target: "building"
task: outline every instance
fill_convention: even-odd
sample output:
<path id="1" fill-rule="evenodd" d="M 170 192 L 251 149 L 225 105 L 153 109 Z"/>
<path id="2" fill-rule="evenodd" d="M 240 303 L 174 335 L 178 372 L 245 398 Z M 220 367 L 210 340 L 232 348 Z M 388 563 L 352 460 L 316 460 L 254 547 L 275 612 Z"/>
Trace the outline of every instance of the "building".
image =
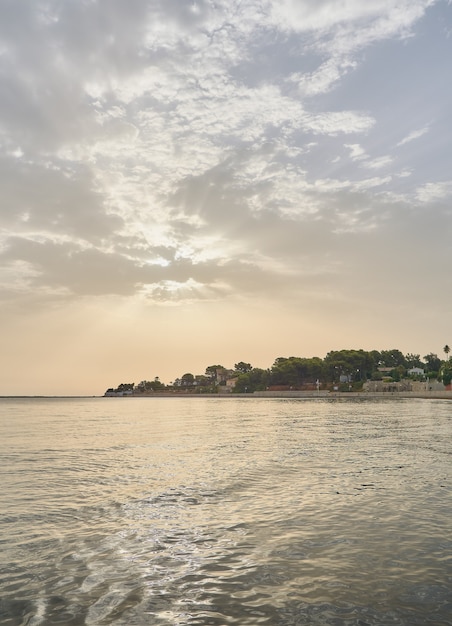
<path id="1" fill-rule="evenodd" d="M 415 367 L 413 367 L 407 371 L 407 374 L 410 376 L 423 376 L 425 375 L 424 370 L 423 368 Z"/>

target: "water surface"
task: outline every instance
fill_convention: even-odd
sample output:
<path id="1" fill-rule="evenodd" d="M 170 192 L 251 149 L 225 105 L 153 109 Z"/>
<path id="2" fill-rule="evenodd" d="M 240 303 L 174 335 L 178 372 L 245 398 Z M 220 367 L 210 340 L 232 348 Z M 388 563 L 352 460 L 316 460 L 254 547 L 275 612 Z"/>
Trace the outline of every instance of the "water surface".
<path id="1" fill-rule="evenodd" d="M 0 509 L 0 623 L 11 626 L 60 625 L 299 625 L 452 625 L 451 440 L 452 404 L 442 400 L 317 400 L 165 398 L 99 398 L 0 400 L 0 437 L 2 501 Z"/>

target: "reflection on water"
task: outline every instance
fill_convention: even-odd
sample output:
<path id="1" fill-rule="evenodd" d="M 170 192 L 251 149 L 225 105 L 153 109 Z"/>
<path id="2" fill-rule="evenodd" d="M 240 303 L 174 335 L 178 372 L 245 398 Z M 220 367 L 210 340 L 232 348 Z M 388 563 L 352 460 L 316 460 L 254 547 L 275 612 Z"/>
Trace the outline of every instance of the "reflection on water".
<path id="1" fill-rule="evenodd" d="M 450 454 L 452 405 L 445 401 L 359 401 L 235 399 L 130 399 L 0 400 L 0 436 L 2 496 L 0 523 L 1 571 L 0 623 L 15 626 L 46 624 L 266 625 L 451 625 L 452 599 Z"/>

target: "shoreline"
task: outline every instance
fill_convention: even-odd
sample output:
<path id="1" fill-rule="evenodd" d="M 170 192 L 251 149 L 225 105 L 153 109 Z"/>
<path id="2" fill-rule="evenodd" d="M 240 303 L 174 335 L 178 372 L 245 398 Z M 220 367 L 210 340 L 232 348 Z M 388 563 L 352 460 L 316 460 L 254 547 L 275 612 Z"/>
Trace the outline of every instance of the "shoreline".
<path id="1" fill-rule="evenodd" d="M 356 392 L 322 391 L 264 391 L 249 393 L 232 393 L 198 394 L 166 392 L 156 392 L 147 394 L 118 396 L 93 395 L 69 395 L 65 396 L 47 395 L 0 395 L 0 400 L 15 399 L 57 399 L 73 399 L 132 398 L 177 398 L 232 399 L 236 398 L 299 399 L 330 399 L 353 400 L 376 399 L 441 399 L 452 400 L 452 391 L 437 391 L 433 391 L 389 392 Z"/>
<path id="2" fill-rule="evenodd" d="M 157 392 L 147 394 L 120 396 L 101 396 L 99 397 L 134 398 L 192 398 L 223 399 L 246 398 L 302 399 L 336 399 L 349 400 L 376 399 L 443 399 L 452 400 L 452 391 L 435 391 L 390 392 L 363 392 L 307 391 L 258 391 L 251 393 L 240 393 L 192 394 L 191 393 Z"/>

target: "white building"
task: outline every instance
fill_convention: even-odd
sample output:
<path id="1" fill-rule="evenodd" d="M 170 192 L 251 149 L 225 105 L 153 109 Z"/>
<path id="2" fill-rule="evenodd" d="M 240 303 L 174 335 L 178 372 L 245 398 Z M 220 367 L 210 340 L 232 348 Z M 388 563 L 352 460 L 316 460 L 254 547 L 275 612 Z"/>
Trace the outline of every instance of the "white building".
<path id="1" fill-rule="evenodd" d="M 413 375 L 420 376 L 424 376 L 424 368 L 414 367 L 410 369 L 407 372 L 409 376 Z"/>

